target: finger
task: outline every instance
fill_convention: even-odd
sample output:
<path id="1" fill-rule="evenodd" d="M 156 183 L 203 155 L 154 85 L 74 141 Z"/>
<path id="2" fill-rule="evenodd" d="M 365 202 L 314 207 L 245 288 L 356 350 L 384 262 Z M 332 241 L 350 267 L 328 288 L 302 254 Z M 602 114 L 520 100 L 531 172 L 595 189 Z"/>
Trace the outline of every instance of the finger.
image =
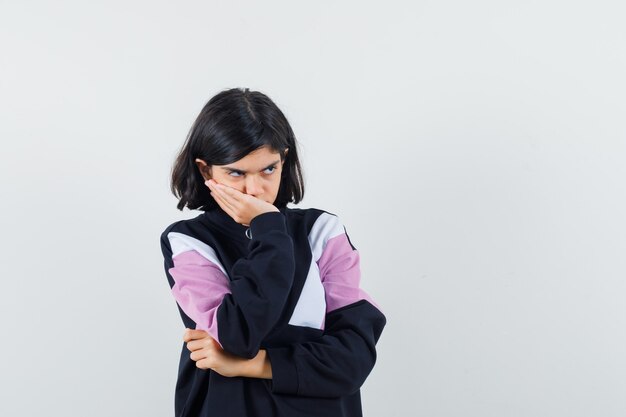
<path id="1" fill-rule="evenodd" d="M 207 333 L 207 332 L 201 329 L 192 329 L 186 328 L 185 333 L 185 335 L 188 335 L 194 337 L 202 334 Z"/>
<path id="2" fill-rule="evenodd" d="M 221 198 L 221 201 L 228 205 L 229 207 L 232 206 L 232 202 L 228 194 L 223 191 L 224 186 L 215 182 L 214 180 L 208 180 L 204 182 L 210 190 L 211 196 L 215 199 Z"/>
<path id="3" fill-rule="evenodd" d="M 230 188 L 225 186 L 217 187 L 217 185 L 214 189 L 214 194 L 220 197 L 232 210 L 236 211 L 240 203 L 238 199 L 234 197 L 232 193 L 226 190 L 234 191 Z"/>
<path id="4" fill-rule="evenodd" d="M 187 342 L 187 341 L 196 339 L 201 338 L 209 334 L 205 331 L 200 329 L 189 329 L 187 328 L 183 336 L 183 340 Z"/>
<path id="5" fill-rule="evenodd" d="M 192 352 L 200 349 L 209 348 L 213 347 L 216 342 L 214 338 L 211 335 L 207 334 L 205 336 L 197 339 L 191 340 L 188 342 L 186 344 L 187 349 Z"/>
<path id="6" fill-rule="evenodd" d="M 234 221 L 239 222 L 239 210 L 229 205 L 220 197 L 214 196 L 214 198 L 216 201 L 220 206 Z"/>
<path id="7" fill-rule="evenodd" d="M 224 197 L 224 194 L 221 187 L 221 184 L 219 184 L 212 179 L 211 179 L 204 181 L 205 185 L 209 188 L 210 194 L 214 197 L 212 198 L 217 198 L 217 196 L 221 196 Z M 217 186 L 220 185 L 220 187 Z"/>
<path id="8" fill-rule="evenodd" d="M 234 217 L 235 208 L 227 201 L 225 199 L 223 195 L 213 192 L 211 192 L 211 195 L 222 208 L 225 211 L 232 217 Z"/>
<path id="9" fill-rule="evenodd" d="M 201 346 L 199 346 L 196 340 L 192 340 L 186 343 L 186 345 L 187 349 L 191 352 L 193 352 L 201 348 Z"/>
<path id="10" fill-rule="evenodd" d="M 202 350 L 197 350 L 195 351 L 190 353 L 189 358 L 195 361 L 203 360 L 206 360 L 208 357 L 207 353 Z"/>
<path id="11" fill-rule="evenodd" d="M 204 370 L 211 369 L 210 366 L 211 366 L 210 361 L 206 359 L 203 359 L 196 362 L 196 367 L 197 367 Z"/>
<path id="12" fill-rule="evenodd" d="M 235 201 L 239 202 L 242 198 L 242 193 L 238 190 L 236 189 L 223 184 L 217 184 L 216 187 L 217 190 L 220 191 L 225 194 L 225 196 Z"/>

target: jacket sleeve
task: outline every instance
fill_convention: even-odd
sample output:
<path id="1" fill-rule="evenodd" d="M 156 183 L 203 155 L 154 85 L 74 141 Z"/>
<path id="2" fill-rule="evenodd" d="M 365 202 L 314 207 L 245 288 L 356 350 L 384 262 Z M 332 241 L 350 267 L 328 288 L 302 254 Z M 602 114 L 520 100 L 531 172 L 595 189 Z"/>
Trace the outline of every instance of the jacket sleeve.
<path id="1" fill-rule="evenodd" d="M 187 234 L 172 232 L 169 227 L 161 234 L 161 245 L 165 261 L 165 269 L 173 295 L 179 307 L 196 325 L 196 329 L 206 330 L 227 352 L 249 359 L 257 355 L 262 341 L 278 320 L 286 301 L 293 282 L 295 264 L 292 238 L 287 233 L 284 215 L 279 212 L 267 212 L 254 217 L 250 223 L 251 238 L 248 255 L 237 260 L 232 266 L 230 281 L 213 248 Z"/>
<path id="2" fill-rule="evenodd" d="M 324 331 L 322 336 L 315 340 L 266 349 L 272 368 L 271 388 L 273 393 L 318 397 L 339 397 L 355 392 L 360 388 L 371 371 L 376 361 L 376 344 L 386 323 L 386 318 L 377 304 L 360 286 L 360 262 L 359 253 L 350 241 L 344 226 L 338 223 L 340 232 L 329 238 L 318 261 L 320 275 L 325 292 L 326 308 Z"/>

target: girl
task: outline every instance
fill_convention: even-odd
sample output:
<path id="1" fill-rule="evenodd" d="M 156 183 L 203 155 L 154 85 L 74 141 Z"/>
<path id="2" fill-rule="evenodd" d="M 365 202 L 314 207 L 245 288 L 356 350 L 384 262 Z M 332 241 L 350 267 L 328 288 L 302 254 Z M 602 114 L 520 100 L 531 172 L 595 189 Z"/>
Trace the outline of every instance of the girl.
<path id="1" fill-rule="evenodd" d="M 175 393 L 175 416 L 214 416 L 311 417 L 362 416 L 360 388 L 376 362 L 376 344 L 387 321 L 379 305 L 360 287 L 360 265 L 359 254 L 337 215 L 321 209 L 287 207 L 288 202 L 298 203 L 303 199 L 304 187 L 295 136 L 285 116 L 269 97 L 259 92 L 234 88 L 219 93 L 209 100 L 196 119 L 173 166 L 170 189 L 179 200 L 177 208 L 200 209 L 203 213 L 194 218 L 171 223 L 161 234 L 161 245 L 167 279 L 185 326 Z"/>

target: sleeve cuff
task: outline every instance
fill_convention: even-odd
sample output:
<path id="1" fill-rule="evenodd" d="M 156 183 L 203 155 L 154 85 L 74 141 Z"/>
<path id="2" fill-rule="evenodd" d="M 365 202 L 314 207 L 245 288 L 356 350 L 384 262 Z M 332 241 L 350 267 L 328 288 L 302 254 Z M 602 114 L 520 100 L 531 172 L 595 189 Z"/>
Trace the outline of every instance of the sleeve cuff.
<path id="1" fill-rule="evenodd" d="M 250 222 L 250 232 L 253 239 L 270 231 L 275 230 L 286 231 L 286 223 L 284 215 L 280 212 L 274 211 L 269 211 L 255 216 Z"/>
<path id="2" fill-rule="evenodd" d="M 274 348 L 266 348 L 266 354 L 270 360 L 272 371 L 271 389 L 273 393 L 280 394 L 288 394 L 297 395 L 299 387 L 297 369 L 295 361 L 289 359 L 291 356 L 289 347 L 278 347 Z"/>

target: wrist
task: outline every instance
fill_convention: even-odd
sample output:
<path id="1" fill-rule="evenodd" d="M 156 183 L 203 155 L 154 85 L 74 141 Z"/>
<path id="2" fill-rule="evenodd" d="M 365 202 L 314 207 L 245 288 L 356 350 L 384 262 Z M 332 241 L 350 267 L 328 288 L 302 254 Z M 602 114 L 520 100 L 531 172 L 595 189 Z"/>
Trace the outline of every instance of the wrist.
<path id="1" fill-rule="evenodd" d="M 270 362 L 265 349 L 260 349 L 258 353 L 255 357 L 244 362 L 242 372 L 243 376 L 255 378 L 270 379 L 272 378 Z"/>

